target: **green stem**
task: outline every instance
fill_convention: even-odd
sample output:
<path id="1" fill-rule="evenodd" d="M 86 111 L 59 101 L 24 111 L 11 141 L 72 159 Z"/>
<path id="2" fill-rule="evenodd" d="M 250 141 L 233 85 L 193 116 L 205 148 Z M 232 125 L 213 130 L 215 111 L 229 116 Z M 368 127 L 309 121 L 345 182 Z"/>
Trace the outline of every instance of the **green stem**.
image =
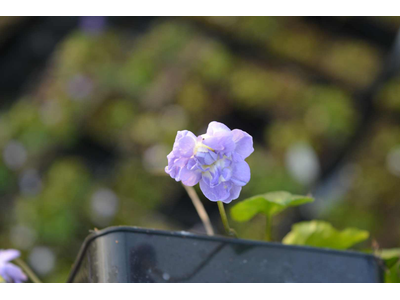
<path id="1" fill-rule="evenodd" d="M 265 236 L 265 240 L 267 241 L 271 241 L 272 239 L 272 218 L 267 216 L 266 219 L 266 223 Z"/>
<path id="2" fill-rule="evenodd" d="M 230 228 L 227 216 L 225 211 L 223 202 L 221 201 L 217 201 L 218 206 L 221 218 L 227 235 L 233 237 L 237 238 L 237 235 L 235 231 L 231 228 Z"/>
<path id="3" fill-rule="evenodd" d="M 21 267 L 21 268 L 27 275 L 31 280 L 34 283 L 42 283 L 40 280 L 27 264 L 22 260 L 19 258 L 18 258 L 13 261 Z"/>

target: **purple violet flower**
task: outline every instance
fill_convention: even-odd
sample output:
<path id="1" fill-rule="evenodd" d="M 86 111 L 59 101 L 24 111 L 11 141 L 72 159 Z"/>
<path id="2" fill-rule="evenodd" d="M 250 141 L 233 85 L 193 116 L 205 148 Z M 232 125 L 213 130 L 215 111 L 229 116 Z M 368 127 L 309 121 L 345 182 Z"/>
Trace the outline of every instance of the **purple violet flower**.
<path id="1" fill-rule="evenodd" d="M 0 248 L 0 277 L 2 277 L 6 282 L 13 283 L 21 283 L 25 281 L 27 281 L 27 277 L 19 267 L 9 262 L 19 257 L 21 253 L 17 250 L 12 249 L 6 250 L 1 250 Z"/>
<path id="2" fill-rule="evenodd" d="M 210 200 L 215 202 L 220 201 L 228 203 L 238 198 L 242 187 L 248 183 L 250 179 L 250 169 L 245 160 L 254 150 L 252 136 L 241 130 L 237 129 L 231 130 L 225 125 L 221 123 L 213 121 L 209 125 L 206 133 L 197 137 L 191 132 L 186 130 L 182 131 L 178 131 L 172 151 L 168 156 L 168 165 L 164 170 L 174 179 L 188 186 L 193 186 L 200 182 L 200 187 L 205 196 Z"/>

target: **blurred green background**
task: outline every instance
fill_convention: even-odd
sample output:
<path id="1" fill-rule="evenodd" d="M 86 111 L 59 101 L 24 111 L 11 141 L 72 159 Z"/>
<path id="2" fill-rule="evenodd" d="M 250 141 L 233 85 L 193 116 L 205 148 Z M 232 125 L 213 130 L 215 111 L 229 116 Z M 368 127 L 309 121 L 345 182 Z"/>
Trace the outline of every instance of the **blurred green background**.
<path id="1" fill-rule="evenodd" d="M 0 17 L 0 248 L 17 248 L 40 277 L 49 282 L 65 282 L 80 246 L 90 230 L 115 225 L 128 225 L 159 229 L 204 232 L 200 221 L 182 185 L 162 174 L 177 131 L 186 129 L 198 134 L 205 132 L 208 122 L 215 120 L 246 131 L 254 137 L 255 151 L 248 160 L 253 176 L 237 201 L 256 194 L 279 190 L 302 194 L 311 193 L 316 199 L 315 203 L 292 209 L 279 216 L 274 227 L 274 236 L 280 240 L 295 222 L 312 219 L 324 219 L 340 229 L 351 226 L 370 231 L 371 237 L 366 246 L 373 244 L 383 248 L 400 247 L 400 76 L 382 76 L 393 64 L 385 65 L 400 25 L 399 17 L 370 18 L 234 17 L 171 18 L 108 18 L 102 17 L 50 18 Z M 250 224 L 232 223 L 242 238 L 256 239 L 263 238 L 264 219 L 255 218 Z M 217 206 L 200 195 L 215 227 L 222 233 Z"/>

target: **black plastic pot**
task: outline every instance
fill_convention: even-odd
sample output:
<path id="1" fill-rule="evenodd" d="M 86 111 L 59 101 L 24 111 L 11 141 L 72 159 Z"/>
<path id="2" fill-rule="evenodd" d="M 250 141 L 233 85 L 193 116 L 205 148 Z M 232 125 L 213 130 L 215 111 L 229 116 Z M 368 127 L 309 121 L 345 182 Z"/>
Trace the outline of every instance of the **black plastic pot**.
<path id="1" fill-rule="evenodd" d="M 69 282 L 222 282 L 382 282 L 382 271 L 383 262 L 375 256 L 351 251 L 337 251 L 324 249 L 228 238 L 202 236 L 184 232 L 171 232 L 143 229 L 132 227 L 111 227 L 91 234 L 85 241 L 70 275 Z"/>

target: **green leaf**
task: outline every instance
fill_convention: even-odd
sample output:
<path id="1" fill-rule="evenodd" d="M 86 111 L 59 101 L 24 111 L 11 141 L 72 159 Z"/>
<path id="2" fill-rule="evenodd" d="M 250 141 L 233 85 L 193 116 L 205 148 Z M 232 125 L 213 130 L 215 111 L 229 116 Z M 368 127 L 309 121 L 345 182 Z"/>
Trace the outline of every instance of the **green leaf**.
<path id="1" fill-rule="evenodd" d="M 399 257 L 392 257 L 394 258 L 384 259 L 383 258 L 386 267 L 388 268 L 392 268 L 393 266 L 399 262 Z"/>
<path id="2" fill-rule="evenodd" d="M 283 191 L 277 191 L 255 196 L 244 200 L 233 206 L 230 212 L 232 217 L 235 221 L 242 222 L 249 220 L 259 213 L 266 215 L 267 217 L 271 217 L 282 211 L 287 208 L 292 206 L 296 206 L 315 201 L 311 197 L 296 195 L 292 195 L 291 193 Z"/>
<path id="3" fill-rule="evenodd" d="M 369 238 L 369 231 L 361 230 L 354 228 L 349 228 L 339 231 L 333 227 L 330 223 L 316 220 L 311 221 L 301 222 L 293 225 L 291 231 L 284 238 L 282 242 L 285 244 L 298 245 L 304 245 L 336 249 L 347 249 L 356 244 Z"/>
<path id="4" fill-rule="evenodd" d="M 400 248 L 394 248 L 390 249 L 383 249 L 377 250 L 377 252 L 376 254 L 383 259 L 386 260 L 394 258 L 400 258 Z"/>
<path id="5" fill-rule="evenodd" d="M 400 263 L 398 260 L 397 263 L 394 264 L 389 268 L 385 271 L 385 276 L 384 274 L 385 282 L 388 283 L 400 283 Z"/>

